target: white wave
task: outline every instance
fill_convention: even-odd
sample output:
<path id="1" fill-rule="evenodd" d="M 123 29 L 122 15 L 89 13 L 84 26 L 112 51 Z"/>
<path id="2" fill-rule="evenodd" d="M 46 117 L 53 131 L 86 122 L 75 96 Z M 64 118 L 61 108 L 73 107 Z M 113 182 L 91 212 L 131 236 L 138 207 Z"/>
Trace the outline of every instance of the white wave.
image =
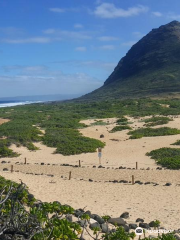
<path id="1" fill-rule="evenodd" d="M 41 101 L 26 101 L 24 102 L 20 102 L 6 103 L 0 103 L 0 108 L 11 107 L 16 106 L 30 104 L 43 102 Z"/>

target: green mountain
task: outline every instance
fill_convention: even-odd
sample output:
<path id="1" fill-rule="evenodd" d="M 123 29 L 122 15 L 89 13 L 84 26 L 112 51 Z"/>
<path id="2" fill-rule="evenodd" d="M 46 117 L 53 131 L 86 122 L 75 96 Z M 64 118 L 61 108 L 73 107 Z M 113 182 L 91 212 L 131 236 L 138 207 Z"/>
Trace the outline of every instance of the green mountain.
<path id="1" fill-rule="evenodd" d="M 174 21 L 155 29 L 154 29 L 134 45 L 131 48 L 128 52 L 125 57 L 122 58 L 116 67 L 113 72 L 100 88 L 82 97 L 82 99 L 96 99 L 119 98 L 159 96 L 175 96 L 180 95 L 180 22 Z"/>

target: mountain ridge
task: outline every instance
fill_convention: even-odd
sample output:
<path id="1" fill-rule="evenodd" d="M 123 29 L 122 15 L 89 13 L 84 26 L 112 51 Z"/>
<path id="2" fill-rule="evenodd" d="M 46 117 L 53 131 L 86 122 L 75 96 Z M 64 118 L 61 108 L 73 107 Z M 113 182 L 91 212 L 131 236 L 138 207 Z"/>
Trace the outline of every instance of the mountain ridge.
<path id="1" fill-rule="evenodd" d="M 123 58 L 119 62 L 110 76 L 108 77 L 103 86 L 90 93 L 83 96 L 82 99 L 96 99 L 114 98 L 139 97 L 159 95 L 163 94 L 172 95 L 176 93 L 180 94 L 180 22 L 176 21 L 173 21 L 169 23 L 151 31 L 136 43 L 131 48 Z"/>

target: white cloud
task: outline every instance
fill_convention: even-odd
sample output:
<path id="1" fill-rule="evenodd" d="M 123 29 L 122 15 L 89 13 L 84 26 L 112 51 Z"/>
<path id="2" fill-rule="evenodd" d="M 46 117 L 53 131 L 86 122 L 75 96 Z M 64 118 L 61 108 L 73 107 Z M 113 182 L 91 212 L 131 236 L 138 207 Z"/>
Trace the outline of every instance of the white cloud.
<path id="1" fill-rule="evenodd" d="M 160 12 L 156 11 L 157 12 L 152 12 L 153 15 L 157 17 L 162 17 L 164 15 Z"/>
<path id="2" fill-rule="evenodd" d="M 76 24 L 75 23 L 74 28 L 78 29 L 82 29 L 83 27 L 83 25 L 81 24 Z"/>
<path id="3" fill-rule="evenodd" d="M 33 43 L 47 43 L 51 42 L 51 39 L 46 37 L 35 37 L 33 38 L 16 39 L 2 39 L 1 41 L 6 43 L 17 44 Z"/>
<path id="4" fill-rule="evenodd" d="M 117 8 L 114 4 L 108 3 L 103 3 L 95 9 L 94 14 L 98 17 L 103 18 L 107 18 L 111 19 L 112 18 L 125 17 L 129 17 L 139 15 L 141 13 L 146 13 L 148 11 L 148 7 L 147 7 L 140 5 L 136 7 L 132 7 L 127 9 L 127 10 L 121 8 Z"/>
<path id="5" fill-rule="evenodd" d="M 120 39 L 116 37 L 106 36 L 101 36 L 103 37 L 98 37 L 98 40 L 101 41 L 115 41 Z"/>
<path id="6" fill-rule="evenodd" d="M 77 47 L 76 46 L 75 51 L 85 52 L 87 49 L 86 47 Z"/>
<path id="7" fill-rule="evenodd" d="M 78 8 L 49 8 L 49 11 L 57 13 L 60 13 L 69 12 L 67 11 L 72 12 L 77 12 L 81 10 Z"/>
<path id="8" fill-rule="evenodd" d="M 85 61 L 74 60 L 70 60 L 68 61 L 62 61 L 52 62 L 50 63 L 59 64 L 60 66 L 62 65 L 71 66 L 82 69 L 82 65 L 85 69 L 86 66 L 89 70 L 89 68 L 95 69 L 104 70 L 109 73 L 111 73 L 116 65 L 117 65 L 117 62 L 113 62 L 97 61 L 91 61 L 93 60 Z"/>
<path id="9" fill-rule="evenodd" d="M 59 8 L 50 8 L 49 10 L 53 12 L 62 13 L 66 11 L 65 9 Z"/>
<path id="10" fill-rule="evenodd" d="M 115 48 L 115 46 L 113 45 L 104 45 L 99 48 L 102 50 L 114 50 Z"/>
<path id="11" fill-rule="evenodd" d="M 71 31 L 56 29 L 47 29 L 42 32 L 45 34 L 53 34 L 61 38 L 66 39 L 75 40 L 73 39 L 83 40 L 92 39 L 92 37 L 88 32 L 80 31 Z"/>
<path id="12" fill-rule="evenodd" d="M 63 93 L 72 94 L 84 94 L 94 90 L 102 85 L 101 81 L 88 75 L 81 72 L 73 74 L 65 74 L 60 71 L 52 71 L 45 67 L 45 69 L 41 68 L 41 66 L 17 66 L 23 69 L 18 74 L 4 75 L 0 75 L 1 88 L 0 89 L 0 95 L 3 96 L 4 92 L 8 92 L 10 96 L 11 95 L 38 95 L 43 94 L 41 95 L 52 94 L 65 94 Z M 37 72 L 39 68 L 39 73 Z"/>
<path id="13" fill-rule="evenodd" d="M 130 46 L 130 47 L 134 45 L 136 42 L 137 41 L 128 41 L 123 43 L 120 45 L 125 46 Z"/>

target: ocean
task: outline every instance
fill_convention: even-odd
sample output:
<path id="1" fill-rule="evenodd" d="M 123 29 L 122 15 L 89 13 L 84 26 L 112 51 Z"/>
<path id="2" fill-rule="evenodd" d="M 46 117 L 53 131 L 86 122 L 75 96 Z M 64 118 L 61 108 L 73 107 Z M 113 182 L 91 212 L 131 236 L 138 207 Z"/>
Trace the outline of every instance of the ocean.
<path id="1" fill-rule="evenodd" d="M 12 107 L 16 106 L 30 104 L 43 102 L 41 101 L 29 101 L 15 102 L 1 102 L 0 100 L 0 108 L 8 107 Z"/>

